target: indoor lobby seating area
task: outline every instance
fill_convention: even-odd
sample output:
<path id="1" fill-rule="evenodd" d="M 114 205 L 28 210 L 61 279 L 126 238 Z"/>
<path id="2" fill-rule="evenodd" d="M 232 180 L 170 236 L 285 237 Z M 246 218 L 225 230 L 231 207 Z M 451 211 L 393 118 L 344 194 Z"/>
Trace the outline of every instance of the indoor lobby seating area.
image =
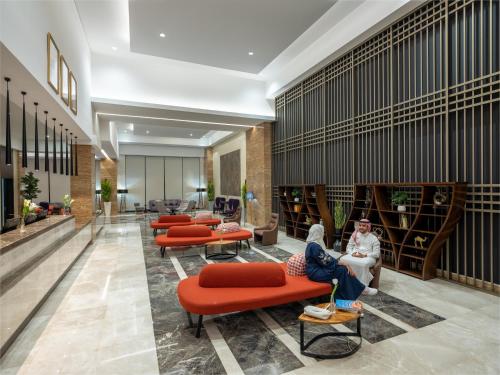
<path id="1" fill-rule="evenodd" d="M 113 1 L 0 0 L 0 374 L 133 374 L 268 375 L 285 374 L 500 374 L 500 3 L 496 0 L 203 0 Z"/>

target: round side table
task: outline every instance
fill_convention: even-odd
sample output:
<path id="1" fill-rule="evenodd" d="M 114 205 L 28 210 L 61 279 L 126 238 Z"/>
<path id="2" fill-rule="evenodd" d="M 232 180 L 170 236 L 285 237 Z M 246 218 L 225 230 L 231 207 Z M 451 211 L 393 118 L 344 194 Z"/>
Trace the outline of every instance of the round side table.
<path id="1" fill-rule="evenodd" d="M 362 341 L 361 332 L 361 314 L 359 313 L 349 312 L 340 310 L 336 310 L 336 313 L 331 315 L 330 319 L 324 320 L 315 318 L 304 314 L 304 313 L 299 316 L 300 328 L 300 344 L 301 354 L 311 357 L 323 359 L 330 359 L 343 358 L 351 355 L 358 351 L 361 346 Z M 324 354 L 314 353 L 306 351 L 309 346 L 320 339 L 326 337 L 345 337 L 350 336 L 359 337 L 359 343 L 352 347 L 346 352 L 331 354 Z M 328 332 L 315 336 L 306 343 L 304 343 L 304 323 L 306 322 L 312 324 L 327 324 L 325 325 L 343 324 L 353 320 L 357 321 L 357 332 L 340 332 L 336 331 Z M 325 308 L 330 304 L 328 303 L 316 305 L 320 308 Z"/>
<path id="2" fill-rule="evenodd" d="M 207 259 L 211 258 L 222 259 L 227 259 L 232 258 L 236 256 L 238 256 L 238 242 L 234 240 L 217 240 L 215 241 L 207 242 L 205 245 L 205 258 Z M 234 253 L 226 252 L 223 251 L 222 248 L 223 245 L 230 245 L 232 244 L 236 244 Z M 220 251 L 214 253 L 208 254 L 208 246 L 220 246 Z"/>

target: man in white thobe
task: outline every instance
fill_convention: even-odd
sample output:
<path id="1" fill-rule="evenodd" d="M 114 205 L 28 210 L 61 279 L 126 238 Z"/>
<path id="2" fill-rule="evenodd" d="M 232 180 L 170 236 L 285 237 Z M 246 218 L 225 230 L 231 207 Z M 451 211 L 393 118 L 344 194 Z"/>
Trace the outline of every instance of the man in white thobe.
<path id="1" fill-rule="evenodd" d="M 357 228 L 352 235 L 347 246 L 347 254 L 342 257 L 343 262 L 350 265 L 356 276 L 360 282 L 368 287 L 373 277 L 369 270 L 373 266 L 374 266 L 380 256 L 380 243 L 377 237 L 371 233 L 371 224 L 369 220 L 365 219 L 361 219 Z"/>

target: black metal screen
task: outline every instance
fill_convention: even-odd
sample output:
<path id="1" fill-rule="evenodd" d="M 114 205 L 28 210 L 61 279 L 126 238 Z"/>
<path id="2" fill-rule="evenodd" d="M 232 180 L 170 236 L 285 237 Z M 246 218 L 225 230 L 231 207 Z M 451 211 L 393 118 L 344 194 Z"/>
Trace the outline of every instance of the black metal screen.
<path id="1" fill-rule="evenodd" d="M 277 185 L 325 182 L 330 209 L 336 199 L 343 202 L 349 211 L 355 182 L 412 182 L 465 181 L 469 184 L 465 215 L 444 248 L 439 274 L 443 277 L 487 289 L 498 289 L 500 275 L 500 82 L 499 33 L 500 5 L 498 0 L 473 1 L 451 0 L 428 2 L 276 98 L 276 122 L 273 128 L 272 160 L 273 176 L 273 210 L 279 210 Z"/>

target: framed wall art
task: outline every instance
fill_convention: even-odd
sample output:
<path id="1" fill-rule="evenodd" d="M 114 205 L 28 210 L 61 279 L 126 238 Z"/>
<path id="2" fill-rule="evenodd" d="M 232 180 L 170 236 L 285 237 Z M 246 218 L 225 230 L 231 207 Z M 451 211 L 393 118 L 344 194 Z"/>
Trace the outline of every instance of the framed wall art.
<path id="1" fill-rule="evenodd" d="M 61 54 L 60 59 L 60 95 L 62 99 L 66 105 L 69 105 L 69 97 L 70 89 L 69 85 L 70 80 L 69 77 L 70 71 L 66 62 L 63 56 Z"/>
<path id="2" fill-rule="evenodd" d="M 59 93 L 60 81 L 60 53 L 58 48 L 51 34 L 47 32 L 47 79 L 50 86 L 57 94 Z"/>
<path id="3" fill-rule="evenodd" d="M 73 72 L 70 72 L 69 80 L 70 88 L 70 96 L 69 94 L 70 103 L 69 105 L 72 112 L 76 115 L 77 113 L 78 101 L 77 103 L 78 97 L 78 92 L 77 94 L 78 89 L 77 82 L 73 74 Z"/>

